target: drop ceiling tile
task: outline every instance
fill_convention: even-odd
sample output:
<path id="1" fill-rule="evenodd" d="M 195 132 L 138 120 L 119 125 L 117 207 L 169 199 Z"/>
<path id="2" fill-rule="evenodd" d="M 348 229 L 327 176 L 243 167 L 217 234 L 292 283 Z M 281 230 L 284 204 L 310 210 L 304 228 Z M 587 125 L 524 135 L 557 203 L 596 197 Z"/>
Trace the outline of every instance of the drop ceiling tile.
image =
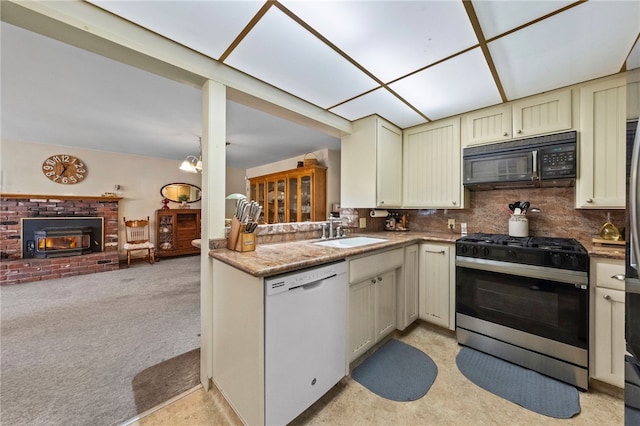
<path id="1" fill-rule="evenodd" d="M 265 2 L 252 0 L 236 1 L 139 1 L 88 0 L 93 4 L 175 41 L 213 58 L 218 59 L 262 6 Z"/>
<path id="2" fill-rule="evenodd" d="M 479 43 L 478 42 L 461 1 L 440 1 L 301 1 L 282 1 L 285 6 L 382 81 L 388 82 Z"/>
<path id="3" fill-rule="evenodd" d="M 367 94 L 357 98 L 329 110 L 349 120 L 353 121 L 374 114 L 378 114 L 402 129 L 426 122 L 425 118 L 423 117 L 387 90 L 383 88 L 379 88 Z"/>
<path id="4" fill-rule="evenodd" d="M 620 70 L 637 34 L 640 14 L 640 2 L 610 1 L 608 2 L 587 2 L 558 15 L 499 39 L 488 44 L 490 51 L 508 99 L 514 99 L 616 73 Z"/>
<path id="5" fill-rule="evenodd" d="M 511 1 L 497 0 L 493 1 L 481 0 L 483 1 L 473 0 L 473 6 L 481 26 L 485 38 L 488 39 L 544 16 L 569 4 L 573 3 L 573 1 L 563 1 L 559 0 L 549 1 Z"/>
<path id="6" fill-rule="evenodd" d="M 376 82 L 317 38 L 276 8 L 272 7 L 253 29 L 230 55 L 225 63 L 292 94 L 323 108 L 327 108 L 367 91 L 377 86 Z"/>
<path id="7" fill-rule="evenodd" d="M 389 87 L 433 120 L 500 103 L 501 99 L 483 55 L 479 47 L 470 51 L 394 83 Z"/>

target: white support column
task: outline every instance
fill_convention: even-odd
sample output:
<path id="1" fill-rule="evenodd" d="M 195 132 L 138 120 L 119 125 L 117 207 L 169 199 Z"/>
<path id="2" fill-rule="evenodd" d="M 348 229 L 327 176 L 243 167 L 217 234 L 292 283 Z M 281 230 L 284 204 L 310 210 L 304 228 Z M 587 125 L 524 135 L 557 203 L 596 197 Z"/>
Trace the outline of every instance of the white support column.
<path id="1" fill-rule="evenodd" d="M 202 220 L 201 281 L 201 369 L 200 378 L 205 390 L 209 389 L 209 380 L 213 374 L 213 281 L 212 260 L 208 257 L 210 239 L 224 238 L 225 200 L 226 152 L 226 85 L 210 80 L 203 85 L 202 153 L 203 161 L 202 184 L 203 188 L 202 201 Z"/>

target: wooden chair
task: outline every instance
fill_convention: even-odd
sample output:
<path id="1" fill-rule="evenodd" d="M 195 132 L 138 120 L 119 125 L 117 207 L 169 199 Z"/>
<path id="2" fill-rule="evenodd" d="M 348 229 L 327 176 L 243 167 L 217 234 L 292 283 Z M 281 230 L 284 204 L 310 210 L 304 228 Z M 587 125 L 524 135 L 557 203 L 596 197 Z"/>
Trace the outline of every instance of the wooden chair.
<path id="1" fill-rule="evenodd" d="M 126 236 L 126 242 L 123 247 L 127 253 L 127 262 L 129 268 L 131 259 L 131 251 L 147 250 L 147 254 L 149 263 L 153 264 L 155 260 L 155 249 L 154 244 L 150 241 L 149 222 L 149 217 L 145 220 L 127 220 L 123 218 L 125 224 Z"/>

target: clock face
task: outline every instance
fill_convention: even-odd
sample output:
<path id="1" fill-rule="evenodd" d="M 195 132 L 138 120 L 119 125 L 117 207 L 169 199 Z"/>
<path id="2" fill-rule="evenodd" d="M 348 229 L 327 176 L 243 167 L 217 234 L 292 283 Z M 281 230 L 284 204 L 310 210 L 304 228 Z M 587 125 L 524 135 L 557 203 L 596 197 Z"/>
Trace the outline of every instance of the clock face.
<path id="1" fill-rule="evenodd" d="M 60 154 L 58 155 L 54 155 L 48 158 L 43 162 L 42 169 L 45 176 L 54 182 L 62 184 L 75 184 L 81 182 L 85 177 L 87 173 L 87 168 L 81 160 L 71 155 Z"/>

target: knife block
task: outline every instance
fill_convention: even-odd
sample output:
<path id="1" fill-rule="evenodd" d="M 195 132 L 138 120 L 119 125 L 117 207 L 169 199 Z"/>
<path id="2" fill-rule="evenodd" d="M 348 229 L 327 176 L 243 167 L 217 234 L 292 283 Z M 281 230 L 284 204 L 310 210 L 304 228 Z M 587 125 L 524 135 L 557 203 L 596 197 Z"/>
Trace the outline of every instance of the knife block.
<path id="1" fill-rule="evenodd" d="M 245 233 L 246 224 L 242 224 L 235 216 L 232 220 L 231 227 L 229 234 L 227 248 L 234 251 L 243 252 L 254 251 L 256 246 L 256 240 L 255 233 Z"/>

